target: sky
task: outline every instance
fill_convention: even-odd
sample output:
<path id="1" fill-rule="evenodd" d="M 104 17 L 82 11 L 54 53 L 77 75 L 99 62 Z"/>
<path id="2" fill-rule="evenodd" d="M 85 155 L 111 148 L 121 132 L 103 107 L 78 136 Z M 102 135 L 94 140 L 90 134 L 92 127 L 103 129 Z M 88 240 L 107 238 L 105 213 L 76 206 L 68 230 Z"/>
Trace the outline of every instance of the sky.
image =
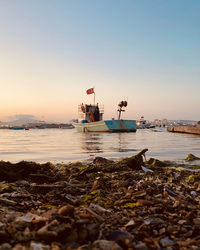
<path id="1" fill-rule="evenodd" d="M 177 119 L 200 120 L 200 100 L 199 95 L 200 89 L 200 0 L 69 0 L 0 0 L 0 108 L 0 120 L 4 121 L 9 117 L 19 115 L 32 115 L 41 120 L 56 122 L 66 122 L 77 117 L 77 108 L 79 103 L 93 103 L 93 95 L 87 95 L 86 90 L 94 86 L 96 101 L 104 105 L 105 119 L 116 117 L 118 103 L 122 100 L 128 100 L 128 105 L 122 119 L 139 119 L 142 115 L 148 120 L 167 118 L 168 119 Z"/>

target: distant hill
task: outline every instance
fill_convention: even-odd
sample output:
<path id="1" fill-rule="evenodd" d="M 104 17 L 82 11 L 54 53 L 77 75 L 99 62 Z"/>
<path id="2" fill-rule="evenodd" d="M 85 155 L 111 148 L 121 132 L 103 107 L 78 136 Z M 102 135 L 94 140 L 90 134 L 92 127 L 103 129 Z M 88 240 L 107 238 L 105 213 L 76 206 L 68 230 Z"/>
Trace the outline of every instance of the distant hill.
<path id="1" fill-rule="evenodd" d="M 8 117 L 9 121 L 3 122 L 1 122 L 1 125 L 6 126 L 4 125 L 11 126 L 21 126 L 25 124 L 32 123 L 38 123 L 39 121 L 35 116 L 31 115 L 15 115 L 17 116 Z"/>

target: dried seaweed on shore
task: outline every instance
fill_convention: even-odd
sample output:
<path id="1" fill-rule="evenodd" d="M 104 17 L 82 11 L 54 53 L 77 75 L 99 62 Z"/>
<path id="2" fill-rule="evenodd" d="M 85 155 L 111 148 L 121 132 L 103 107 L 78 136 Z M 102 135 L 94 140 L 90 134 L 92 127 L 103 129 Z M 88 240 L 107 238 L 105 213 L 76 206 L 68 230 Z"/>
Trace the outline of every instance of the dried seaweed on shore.
<path id="1" fill-rule="evenodd" d="M 147 150 L 143 150 L 137 155 L 117 161 L 112 161 L 98 156 L 91 164 L 77 163 L 55 166 L 51 163 L 41 164 L 30 162 L 21 162 L 16 164 L 0 161 L 0 249 L 94 249 L 117 249 L 194 249 L 198 249 L 200 242 L 199 232 L 200 226 L 200 212 L 199 207 L 200 201 L 199 197 L 200 187 L 199 181 L 200 175 L 199 171 L 178 170 L 173 162 L 163 162 L 156 159 L 145 160 L 144 155 Z"/>

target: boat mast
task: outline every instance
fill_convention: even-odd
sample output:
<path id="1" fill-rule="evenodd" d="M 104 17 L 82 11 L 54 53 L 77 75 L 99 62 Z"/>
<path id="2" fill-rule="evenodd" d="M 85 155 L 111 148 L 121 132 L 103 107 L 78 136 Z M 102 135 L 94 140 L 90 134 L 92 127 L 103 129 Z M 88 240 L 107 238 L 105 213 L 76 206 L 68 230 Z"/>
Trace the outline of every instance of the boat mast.
<path id="1" fill-rule="evenodd" d="M 121 101 L 118 105 L 119 107 L 118 112 L 119 112 L 118 116 L 118 120 L 120 120 L 121 116 L 121 112 L 125 112 L 126 111 L 122 109 L 122 107 L 126 107 L 128 103 L 126 102 L 128 101 Z"/>

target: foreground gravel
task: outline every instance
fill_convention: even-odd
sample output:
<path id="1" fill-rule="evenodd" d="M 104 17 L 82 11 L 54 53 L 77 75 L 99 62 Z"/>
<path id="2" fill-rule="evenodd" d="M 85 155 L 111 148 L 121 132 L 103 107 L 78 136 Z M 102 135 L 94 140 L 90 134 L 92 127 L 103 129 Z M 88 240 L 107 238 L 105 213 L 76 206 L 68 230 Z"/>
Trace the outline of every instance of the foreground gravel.
<path id="1" fill-rule="evenodd" d="M 115 162 L 99 157 L 95 158 L 93 162 L 89 164 L 79 162 L 65 165 L 61 164 L 56 166 L 50 163 L 42 164 L 31 162 L 21 162 L 16 164 L 0 161 L 0 249 L 33 249 L 37 250 L 44 249 L 100 249 L 104 250 L 137 249 L 200 249 L 200 197 L 200 179 L 199 166 L 189 165 L 180 166 L 172 162 L 164 162 L 154 159 L 150 159 L 144 162 L 144 155 L 147 150 L 143 150 L 138 155 Z"/>

